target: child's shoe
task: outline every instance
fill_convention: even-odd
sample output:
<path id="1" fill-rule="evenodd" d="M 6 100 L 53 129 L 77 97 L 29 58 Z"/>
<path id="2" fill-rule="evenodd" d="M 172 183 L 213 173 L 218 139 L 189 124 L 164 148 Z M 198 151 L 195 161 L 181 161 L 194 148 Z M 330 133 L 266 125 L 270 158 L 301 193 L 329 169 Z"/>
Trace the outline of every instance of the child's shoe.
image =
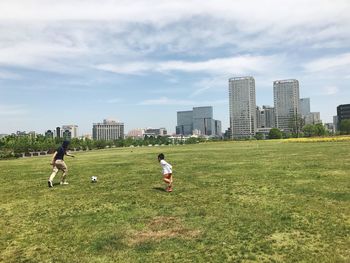
<path id="1" fill-rule="evenodd" d="M 173 192 L 172 187 L 167 187 L 166 192 L 172 192 L 172 190 Z"/>

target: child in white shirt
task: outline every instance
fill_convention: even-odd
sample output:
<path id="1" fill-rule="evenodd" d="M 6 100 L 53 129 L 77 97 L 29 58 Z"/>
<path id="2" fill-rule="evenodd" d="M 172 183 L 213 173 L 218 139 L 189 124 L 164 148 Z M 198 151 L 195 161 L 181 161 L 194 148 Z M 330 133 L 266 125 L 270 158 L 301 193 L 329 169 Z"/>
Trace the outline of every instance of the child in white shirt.
<path id="1" fill-rule="evenodd" d="M 172 165 L 171 165 L 163 159 L 165 158 L 165 157 L 163 153 L 162 153 L 158 155 L 158 162 L 159 160 L 161 167 L 162 165 L 163 180 L 168 186 L 167 185 L 166 191 L 168 192 L 172 192 L 173 189 L 172 188 L 173 179 L 172 176 Z"/>

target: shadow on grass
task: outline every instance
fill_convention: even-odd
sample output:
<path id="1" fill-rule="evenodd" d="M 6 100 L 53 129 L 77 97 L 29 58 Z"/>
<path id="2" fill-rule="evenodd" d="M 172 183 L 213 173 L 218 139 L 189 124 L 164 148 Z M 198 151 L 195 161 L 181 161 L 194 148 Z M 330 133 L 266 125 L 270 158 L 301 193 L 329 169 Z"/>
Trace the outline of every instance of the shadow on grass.
<path id="1" fill-rule="evenodd" d="M 161 187 L 153 187 L 153 189 L 158 191 L 165 192 L 167 191 L 163 188 Z"/>

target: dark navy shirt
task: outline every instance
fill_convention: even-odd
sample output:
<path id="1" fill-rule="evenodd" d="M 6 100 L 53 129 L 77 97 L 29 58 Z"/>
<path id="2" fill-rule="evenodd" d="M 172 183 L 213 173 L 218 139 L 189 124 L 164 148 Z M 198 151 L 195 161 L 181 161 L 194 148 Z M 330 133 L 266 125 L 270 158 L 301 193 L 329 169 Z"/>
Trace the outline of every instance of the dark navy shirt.
<path id="1" fill-rule="evenodd" d="M 62 146 L 57 149 L 57 153 L 55 157 L 55 160 L 63 160 L 64 158 L 65 153 L 66 155 L 66 151 Z"/>

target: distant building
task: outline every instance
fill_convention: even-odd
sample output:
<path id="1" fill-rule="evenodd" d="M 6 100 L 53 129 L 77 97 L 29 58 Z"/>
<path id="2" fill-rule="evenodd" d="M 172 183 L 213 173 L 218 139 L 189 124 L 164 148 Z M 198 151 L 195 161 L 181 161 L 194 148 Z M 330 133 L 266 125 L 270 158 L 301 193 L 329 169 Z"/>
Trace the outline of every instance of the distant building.
<path id="1" fill-rule="evenodd" d="M 60 127 L 56 127 L 55 131 L 55 135 L 57 138 L 61 138 L 62 136 L 61 132 L 61 128 Z"/>
<path id="2" fill-rule="evenodd" d="M 167 131 L 166 128 L 152 129 L 154 128 L 149 128 L 145 129 L 144 135 L 153 136 L 157 137 L 158 136 L 165 136 L 167 135 Z"/>
<path id="3" fill-rule="evenodd" d="M 320 123 L 322 123 L 321 119 L 320 118 L 320 112 L 310 112 L 309 114 L 304 117 L 305 121 L 305 125 L 312 124 L 312 125 Z"/>
<path id="4" fill-rule="evenodd" d="M 333 123 L 335 131 L 339 130 L 338 129 L 338 116 L 333 116 Z"/>
<path id="5" fill-rule="evenodd" d="M 333 123 L 325 123 L 324 126 L 329 133 L 334 134 L 336 132 L 335 127 Z"/>
<path id="6" fill-rule="evenodd" d="M 235 78 L 229 78 L 229 106 L 230 126 L 232 133 L 232 138 L 243 138 L 247 137 L 250 138 L 255 136 L 257 123 L 256 118 L 256 102 L 255 85 L 255 81 L 253 77 L 239 77 Z"/>
<path id="7" fill-rule="evenodd" d="M 257 129 L 264 128 L 271 128 L 275 127 L 275 112 L 273 107 L 267 106 L 263 106 L 263 108 L 257 107 L 256 113 Z"/>
<path id="8" fill-rule="evenodd" d="M 134 129 L 129 131 L 127 135 L 127 137 L 130 137 L 135 139 L 139 138 L 143 138 L 144 137 L 145 129 L 141 128 L 139 129 Z"/>
<path id="9" fill-rule="evenodd" d="M 213 119 L 213 107 L 209 106 L 205 106 L 203 107 L 193 107 L 193 111 L 181 111 L 177 112 L 177 119 L 176 134 L 181 135 L 185 135 L 185 136 L 194 134 L 198 135 L 207 136 L 222 136 L 221 125 L 221 121 Z"/>
<path id="10" fill-rule="evenodd" d="M 192 110 L 190 111 L 181 111 L 177 112 L 177 119 L 176 134 L 187 135 L 192 135 L 193 129 L 193 112 Z"/>
<path id="11" fill-rule="evenodd" d="M 346 119 L 350 119 L 350 104 L 342 104 L 344 105 L 339 105 L 337 108 L 337 112 L 338 124 L 337 128 L 339 129 L 341 122 Z"/>
<path id="12" fill-rule="evenodd" d="M 274 81 L 273 85 L 274 99 L 274 104 L 276 120 L 276 127 L 281 130 L 286 131 L 292 131 L 292 126 L 296 125 L 297 117 L 301 115 L 299 115 L 299 84 L 298 80 L 292 79 L 288 80 L 282 80 Z"/>
<path id="13" fill-rule="evenodd" d="M 72 134 L 70 130 L 63 130 L 62 134 L 62 138 L 65 140 L 71 140 L 72 138 Z"/>
<path id="14" fill-rule="evenodd" d="M 310 114 L 311 110 L 310 109 L 310 98 L 300 98 L 299 103 L 299 108 L 301 117 L 303 118 L 309 114 Z"/>
<path id="15" fill-rule="evenodd" d="M 214 132 L 216 136 L 221 137 L 223 136 L 222 131 L 222 124 L 220 120 L 215 120 L 214 127 L 215 132 Z"/>
<path id="16" fill-rule="evenodd" d="M 47 130 L 45 133 L 45 137 L 48 138 L 53 138 L 54 136 L 54 134 L 52 130 Z"/>
<path id="17" fill-rule="evenodd" d="M 104 119 L 103 123 L 94 123 L 93 126 L 93 132 L 92 130 L 94 140 L 112 140 L 124 138 L 124 123 L 113 121 L 115 120 L 108 120 Z"/>
<path id="18" fill-rule="evenodd" d="M 70 134 L 70 138 L 77 138 L 78 136 L 78 126 L 76 125 L 63 125 L 62 128 L 63 133 L 67 131 L 69 131 L 71 135 Z M 56 129 L 57 131 L 57 128 Z"/>
<path id="19" fill-rule="evenodd" d="M 276 121 L 275 120 L 275 108 L 273 107 L 264 105 L 263 108 L 264 113 L 265 111 L 265 127 L 261 127 L 264 128 L 274 128 L 275 126 Z"/>

